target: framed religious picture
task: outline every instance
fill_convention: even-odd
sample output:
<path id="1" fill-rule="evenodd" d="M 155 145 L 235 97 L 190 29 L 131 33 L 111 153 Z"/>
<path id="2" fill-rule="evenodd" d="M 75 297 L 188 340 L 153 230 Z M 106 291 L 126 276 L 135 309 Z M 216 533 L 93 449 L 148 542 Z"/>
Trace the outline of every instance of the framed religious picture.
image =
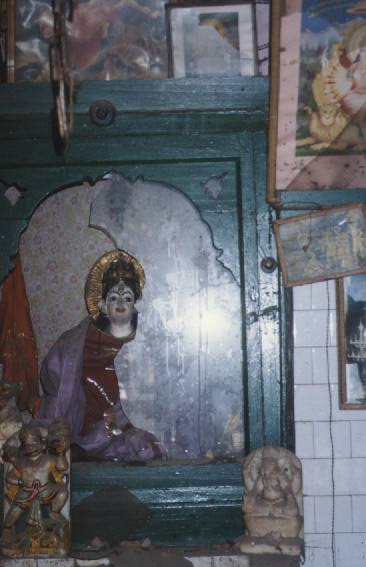
<path id="1" fill-rule="evenodd" d="M 272 3 L 272 22 L 271 109 L 268 198 L 272 203 L 280 191 L 360 188 L 364 186 L 364 176 L 366 140 L 365 116 L 366 106 L 366 14 L 364 2 L 329 0 L 322 2 L 318 0 L 286 0 Z"/>
<path id="2" fill-rule="evenodd" d="M 283 275 L 284 285 L 288 287 L 326 280 L 366 272 L 366 205 L 362 204 L 344 206 L 275 221 L 273 226 L 278 248 L 280 264 Z"/>
<path id="3" fill-rule="evenodd" d="M 193 78 L 211 75 L 233 76 L 246 75 L 251 76 L 256 73 L 256 46 L 253 3 L 247 2 L 222 4 L 202 2 L 193 4 L 183 3 L 174 3 L 166 6 L 167 14 L 169 61 L 169 75 L 176 78 L 183 77 Z"/>
<path id="4" fill-rule="evenodd" d="M 164 0 L 85 0 L 79 0 L 74 7 L 72 21 L 68 23 L 68 47 L 71 70 L 77 80 L 109 80 L 166 78 L 168 73 Z M 8 59 L 13 61 L 12 77 L 15 82 L 37 82 L 50 80 L 49 57 L 49 48 L 54 36 L 54 16 L 52 3 L 48 0 L 38 0 L 34 3 L 27 0 L 7 0 L 9 13 L 14 23 L 14 33 L 9 35 L 8 52 L 14 55 Z"/>
<path id="5" fill-rule="evenodd" d="M 340 407 L 344 409 L 366 409 L 366 274 L 346 277 L 337 281 L 337 306 L 338 340 L 339 384 L 340 402 Z"/>

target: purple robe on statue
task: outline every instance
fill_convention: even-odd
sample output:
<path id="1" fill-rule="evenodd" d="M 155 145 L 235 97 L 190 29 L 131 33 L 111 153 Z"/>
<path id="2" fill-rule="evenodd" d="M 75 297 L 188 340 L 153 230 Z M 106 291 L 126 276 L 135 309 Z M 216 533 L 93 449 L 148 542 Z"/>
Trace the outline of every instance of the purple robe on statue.
<path id="1" fill-rule="evenodd" d="M 47 426 L 57 418 L 61 416 L 68 420 L 71 430 L 71 441 L 86 451 L 88 455 L 108 460 L 123 461 L 147 461 L 161 455 L 157 440 L 154 435 L 144 430 L 132 426 L 120 434 L 112 437 L 108 434 L 105 421 L 102 419 L 93 425 L 86 435 L 79 435 L 83 426 L 85 413 L 85 399 L 82 380 L 84 344 L 91 320 L 89 316 L 75 327 L 65 332 L 56 342 L 50 350 L 42 365 L 40 377 L 44 393 L 41 399 L 40 409 L 34 421 L 34 425 Z M 119 400 L 112 409 L 115 416 L 115 422 L 121 429 L 128 423 L 128 419 Z"/>

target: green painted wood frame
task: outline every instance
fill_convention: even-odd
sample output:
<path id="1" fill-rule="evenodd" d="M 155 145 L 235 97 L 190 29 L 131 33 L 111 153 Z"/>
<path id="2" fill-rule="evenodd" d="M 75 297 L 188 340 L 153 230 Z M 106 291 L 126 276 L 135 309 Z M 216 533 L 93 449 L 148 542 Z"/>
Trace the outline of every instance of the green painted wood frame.
<path id="1" fill-rule="evenodd" d="M 185 167 L 175 167 L 174 185 L 184 189 L 187 163 L 231 161 L 236 166 L 238 183 L 239 251 L 241 259 L 243 326 L 243 347 L 246 363 L 242 365 L 245 394 L 245 438 L 247 452 L 265 443 L 293 447 L 292 381 L 288 379 L 291 364 L 286 336 L 287 302 L 278 273 L 267 274 L 260 269 L 260 260 L 265 256 L 277 256 L 271 232 L 271 211 L 266 202 L 266 174 L 268 82 L 265 78 L 238 78 L 228 79 L 104 82 L 87 82 L 79 87 L 75 101 L 75 126 L 70 142 L 64 153 L 57 153 L 54 146 L 50 115 L 52 104 L 51 90 L 49 84 L 5 84 L 0 88 L 0 280 L 4 279 L 12 267 L 11 259 L 17 252 L 20 237 L 37 205 L 53 192 L 76 184 L 85 179 L 94 180 L 112 169 L 133 175 L 143 168 L 146 176 L 170 183 L 173 167 L 180 163 Z M 116 120 L 108 127 L 95 126 L 90 120 L 89 108 L 97 100 L 109 100 L 116 108 Z M 5 196 L 6 189 L 12 184 L 24 190 L 22 198 L 13 207 Z M 162 477 L 170 478 L 173 474 L 171 467 L 167 467 Z M 195 204 L 200 208 L 198 196 Z"/>

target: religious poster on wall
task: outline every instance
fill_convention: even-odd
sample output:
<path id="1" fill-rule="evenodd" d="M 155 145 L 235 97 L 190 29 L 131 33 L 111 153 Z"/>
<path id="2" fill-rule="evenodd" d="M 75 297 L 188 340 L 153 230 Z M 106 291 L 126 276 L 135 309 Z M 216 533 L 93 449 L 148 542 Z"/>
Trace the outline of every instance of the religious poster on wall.
<path id="1" fill-rule="evenodd" d="M 274 13 L 273 79 L 271 93 L 272 112 L 270 162 L 270 196 L 276 190 L 304 190 L 362 188 L 364 184 L 366 137 L 365 119 L 366 109 L 366 1 L 306 0 L 286 0 L 280 13 Z M 281 10 L 278 5 L 274 12 Z"/>
<path id="2" fill-rule="evenodd" d="M 71 66 L 77 80 L 109 80 L 163 78 L 167 77 L 167 62 L 166 31 L 163 0 L 80 0 L 75 6 L 72 19 L 68 24 L 68 47 Z M 18 82 L 49 81 L 49 45 L 54 35 L 54 18 L 51 1 L 43 0 L 32 2 L 25 0 L 8 0 L 9 17 L 13 22 L 14 34 L 9 31 L 8 44 L 8 51 L 12 56 L 14 69 L 8 69 L 8 80 Z"/>
<path id="3" fill-rule="evenodd" d="M 366 403 L 366 278 L 366 273 L 343 278 L 337 281 L 337 316 L 338 338 L 339 382 L 339 392 L 340 396 L 339 403 L 341 409 L 366 409 Z"/>
<path id="4" fill-rule="evenodd" d="M 298 216 L 275 221 L 273 226 L 278 248 L 280 264 L 285 286 L 288 287 L 342 277 L 353 274 L 366 273 L 366 207 L 363 203 L 354 205 L 338 207 L 309 214 L 303 214 Z"/>

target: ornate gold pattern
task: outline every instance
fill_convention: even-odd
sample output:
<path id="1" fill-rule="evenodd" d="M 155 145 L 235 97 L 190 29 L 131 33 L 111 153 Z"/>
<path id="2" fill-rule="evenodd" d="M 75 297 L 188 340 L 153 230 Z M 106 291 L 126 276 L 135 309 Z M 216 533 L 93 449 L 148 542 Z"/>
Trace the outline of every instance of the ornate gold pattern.
<path id="1" fill-rule="evenodd" d="M 137 299 L 141 299 L 142 295 L 142 290 L 145 284 L 145 273 L 139 261 L 124 250 L 116 249 L 105 254 L 97 260 L 91 269 L 88 275 L 85 287 L 85 299 L 87 308 L 89 313 L 94 320 L 98 317 L 99 313 L 98 303 L 102 298 L 102 290 L 103 276 L 113 262 L 119 259 L 121 259 L 130 264 L 136 278 L 138 284 L 137 289 Z"/>

